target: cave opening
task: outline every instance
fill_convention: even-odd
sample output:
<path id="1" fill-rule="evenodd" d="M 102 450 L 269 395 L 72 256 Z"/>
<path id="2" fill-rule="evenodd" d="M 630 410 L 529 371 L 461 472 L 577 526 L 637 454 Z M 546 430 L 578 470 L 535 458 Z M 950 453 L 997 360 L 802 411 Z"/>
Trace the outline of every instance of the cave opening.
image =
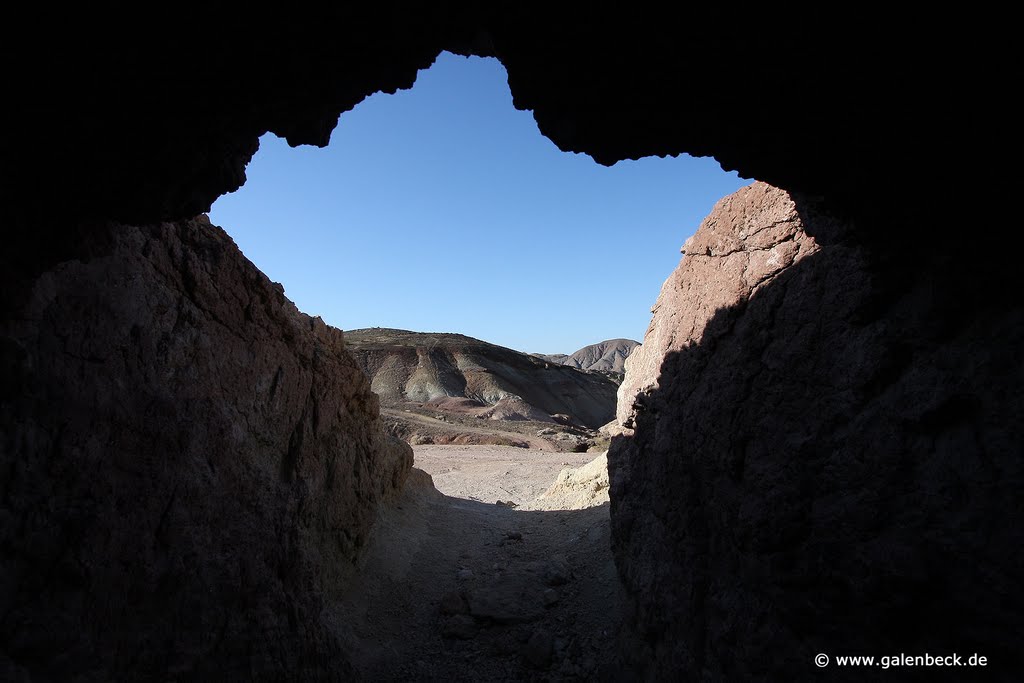
<path id="1" fill-rule="evenodd" d="M 679 248 L 717 201 L 749 182 L 722 170 L 712 158 L 652 157 L 602 167 L 585 155 L 564 153 L 539 132 L 530 112 L 515 110 L 500 61 L 442 53 L 410 90 L 372 96 L 341 116 L 327 148 L 291 147 L 274 135 L 264 134 L 241 189 L 217 200 L 209 215 L 301 310 L 345 331 L 346 345 L 378 396 L 386 430 L 414 447 L 414 470 L 398 509 L 388 509 L 362 560 L 366 565 L 335 608 L 347 613 L 383 613 L 368 622 L 349 654 L 360 669 L 388 676 L 480 676 L 521 675 L 520 663 L 569 677 L 597 675 L 613 652 L 626 601 L 611 555 L 607 450 L 614 431 L 616 394 L 631 346 L 601 349 L 587 367 L 573 353 L 600 342 L 641 340 L 662 283 L 679 261 Z M 452 653 L 476 656 L 475 669 L 443 662 Z M 416 573 L 394 560 L 412 554 L 416 556 Z M 401 627 L 408 635 L 401 644 L 385 634 Z M 440 641 L 444 657 L 429 654 Z M 499 656 L 481 657 L 486 649 L 498 649 Z"/>
<path id="2" fill-rule="evenodd" d="M 5 244 L 0 338 L 0 678 L 7 680 L 591 679 L 613 649 L 627 659 L 620 679 L 821 680 L 821 667 L 846 680 L 837 657 L 970 653 L 989 659 L 989 669 L 909 667 L 891 673 L 905 679 L 1018 680 L 1020 667 L 1024 347 L 1014 252 L 986 225 L 1003 225 L 1013 88 L 990 88 L 1013 61 L 995 16 L 691 7 L 682 19 L 648 11 L 421 4 L 335 6 L 314 13 L 300 4 L 267 15 L 216 2 L 197 12 L 169 6 L 158 21 L 92 6 L 56 14 L 45 6 L 19 7 L 6 23 L 27 40 L 6 42 L 11 70 L 2 142 Z M 517 101 L 560 149 L 586 152 L 602 162 L 683 151 L 713 156 L 771 184 L 741 188 L 695 240 L 659 307 L 664 345 L 648 361 L 659 386 L 636 402 L 632 439 L 615 439 L 609 456 L 614 564 L 634 606 L 614 649 L 604 632 L 561 633 L 610 604 L 596 564 L 571 561 L 578 547 L 606 547 L 599 507 L 565 514 L 438 498 L 403 444 L 386 436 L 374 389 L 339 331 L 299 312 L 223 232 L 196 216 L 242 183 L 244 167 L 266 130 L 293 143 L 325 145 L 339 114 L 374 92 L 408 88 L 442 49 L 499 57 Z M 442 389 L 471 383 L 438 345 L 426 350 Z M 639 228 L 590 261 L 615 262 L 620 282 Z M 351 328 L 298 296 L 299 282 L 256 259 L 305 309 Z M 498 284 L 473 273 L 463 289 L 496 308 Z M 409 625 L 438 644 L 408 658 Z M 286 216 L 277 248 L 327 241 L 289 239 Z M 464 331 L 508 346 L 526 346 L 482 329 Z M 684 233 L 671 233 L 666 275 Z"/>
<path id="3" fill-rule="evenodd" d="M 538 131 L 531 112 L 514 109 L 504 67 L 496 58 L 460 57 L 444 51 L 408 91 L 375 94 L 341 116 L 327 147 L 289 146 L 269 132 L 246 170 L 246 184 L 215 201 L 209 217 L 231 234 L 245 254 L 273 280 L 281 282 L 300 309 L 342 329 L 379 327 L 431 332 L 456 332 L 525 352 L 567 353 L 604 339 L 641 337 L 649 321 L 649 310 L 666 276 L 678 262 L 678 250 L 717 200 L 750 182 L 723 170 L 712 158 L 652 157 L 603 166 L 582 154 L 564 153 Z"/>
<path id="4" fill-rule="evenodd" d="M 342 115 L 327 148 L 291 147 L 271 134 L 264 135 L 241 188 L 216 200 L 209 217 L 232 235 L 243 252 L 303 310 L 346 332 L 346 344 L 380 397 L 389 431 L 415 446 L 482 442 L 554 451 L 584 452 L 608 447 L 609 435 L 597 431 L 614 420 L 617 388 L 624 376 L 624 360 L 642 338 L 664 278 L 677 265 L 679 248 L 715 202 L 748 182 L 706 157 L 650 157 L 603 167 L 584 154 L 565 154 L 539 132 L 531 112 L 515 110 L 504 67 L 494 58 L 464 57 L 442 51 L 430 68 L 420 71 L 413 87 L 393 94 L 377 93 Z"/>

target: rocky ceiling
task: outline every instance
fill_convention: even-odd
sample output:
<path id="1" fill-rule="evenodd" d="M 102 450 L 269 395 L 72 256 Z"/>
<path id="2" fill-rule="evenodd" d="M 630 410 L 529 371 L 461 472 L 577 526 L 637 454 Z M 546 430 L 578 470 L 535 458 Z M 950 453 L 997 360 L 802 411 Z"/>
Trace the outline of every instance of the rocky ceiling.
<path id="1" fill-rule="evenodd" d="M 259 136 L 270 130 L 296 144 L 326 145 L 339 115 L 373 92 L 408 88 L 441 50 L 498 57 L 507 68 L 516 107 L 533 110 L 541 131 L 565 151 L 585 152 L 604 165 L 639 156 L 686 153 L 715 156 L 725 168 L 784 187 L 824 197 L 837 209 L 888 216 L 910 192 L 932 183 L 937 171 L 947 179 L 977 179 L 984 167 L 960 158 L 1000 131 L 999 94 L 946 69 L 955 64 L 963 71 L 970 19 L 957 17 L 960 42 L 954 45 L 931 19 L 849 10 L 826 18 L 767 7 L 755 11 L 692 6 L 664 15 L 638 10 L 598 11 L 587 5 L 553 10 L 520 3 L 468 10 L 454 3 L 421 4 L 413 8 L 338 4 L 315 12 L 300 5 L 265 13 L 214 3 L 191 12 L 178 5 L 133 14 L 82 7 L 59 15 L 23 7 L 8 15 L 7 26 L 23 40 L 6 42 L 5 134 L 0 142 L 4 163 L 3 201 L 23 218 L 37 215 L 42 205 L 52 218 L 114 218 L 134 222 L 187 217 L 205 211 L 218 196 L 238 188 Z M 970 61 L 982 61 L 1001 45 L 990 33 L 987 43 L 971 46 Z"/>

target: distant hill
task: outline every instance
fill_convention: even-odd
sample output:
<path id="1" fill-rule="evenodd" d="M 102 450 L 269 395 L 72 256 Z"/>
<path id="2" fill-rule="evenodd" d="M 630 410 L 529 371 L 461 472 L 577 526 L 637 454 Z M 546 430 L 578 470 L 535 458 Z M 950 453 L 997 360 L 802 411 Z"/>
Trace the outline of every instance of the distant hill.
<path id="1" fill-rule="evenodd" d="M 419 332 L 382 328 L 345 331 L 346 346 L 370 380 L 372 388 L 387 407 L 405 403 L 428 404 L 439 409 L 494 420 L 529 420 L 539 422 L 569 422 L 594 429 L 614 418 L 617 384 L 601 374 L 584 372 L 570 366 L 556 363 L 459 334 Z"/>
<path id="2" fill-rule="evenodd" d="M 624 373 L 624 363 L 626 358 L 640 343 L 636 341 L 627 339 L 613 339 L 584 347 L 569 356 L 564 364 L 587 370 L 605 372 Z"/>
<path id="3" fill-rule="evenodd" d="M 584 370 L 615 373 L 620 375 L 624 373 L 624 363 L 626 358 L 640 343 L 636 341 L 627 339 L 614 339 L 600 342 L 583 348 L 570 355 L 562 354 L 532 354 L 535 356 L 553 363 L 558 363 Z"/>

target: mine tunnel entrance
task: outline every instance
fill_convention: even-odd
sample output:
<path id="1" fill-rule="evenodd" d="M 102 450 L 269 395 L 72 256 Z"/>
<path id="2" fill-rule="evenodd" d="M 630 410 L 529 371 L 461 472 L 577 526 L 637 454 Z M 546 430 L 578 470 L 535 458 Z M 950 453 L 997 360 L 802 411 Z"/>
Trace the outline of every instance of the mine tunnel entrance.
<path id="1" fill-rule="evenodd" d="M 544 669 L 558 676 L 587 678 L 612 669 L 625 602 L 610 550 L 608 469 L 605 452 L 614 433 L 616 390 L 624 375 L 623 361 L 642 338 L 661 284 L 679 260 L 679 247 L 717 200 L 747 183 L 708 158 L 651 158 L 603 167 L 584 156 L 564 154 L 539 134 L 529 112 L 515 111 L 500 62 L 443 53 L 410 91 L 372 97 L 342 116 L 328 149 L 290 148 L 276 137 L 265 135 L 242 188 L 217 200 L 209 217 L 234 237 L 242 251 L 305 312 L 345 331 L 345 344 L 379 397 L 384 428 L 414 448 L 414 470 L 398 502 L 387 507 L 340 602 L 341 613 L 360 615 L 350 643 L 352 661 L 367 677 L 422 679 L 516 679 Z"/>

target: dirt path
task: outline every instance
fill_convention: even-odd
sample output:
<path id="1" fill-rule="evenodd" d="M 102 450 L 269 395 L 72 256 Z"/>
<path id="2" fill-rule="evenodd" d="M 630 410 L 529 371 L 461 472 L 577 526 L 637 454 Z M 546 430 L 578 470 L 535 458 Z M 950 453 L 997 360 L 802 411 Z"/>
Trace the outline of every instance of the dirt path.
<path id="1" fill-rule="evenodd" d="M 352 660 L 367 680 L 537 681 L 606 679 L 616 669 L 614 656 L 624 600 L 610 553 L 607 505 L 582 510 L 522 511 L 489 502 L 446 496 L 433 488 L 426 473 L 415 470 L 402 499 L 383 514 L 354 581 L 338 604 L 338 618 L 347 624 Z M 483 500 L 491 496 L 494 471 L 511 472 L 523 450 L 492 447 L 441 447 L 417 448 L 417 460 L 442 475 L 441 468 L 460 473 L 440 486 L 462 490 Z M 556 478 L 561 463 L 535 463 L 553 474 L 541 486 L 539 473 L 524 477 L 525 483 L 504 487 L 518 495 L 501 495 L 521 504 Z M 556 454 L 584 460 L 588 454 Z"/>
<path id="2" fill-rule="evenodd" d="M 394 418 L 425 425 L 432 428 L 448 427 L 456 431 L 491 437 L 497 435 L 504 436 L 513 441 L 520 441 L 529 444 L 530 449 L 553 452 L 557 450 L 555 446 L 547 440 L 536 436 L 519 432 L 503 430 L 491 424 L 484 428 L 465 424 L 461 422 L 453 423 L 439 420 L 415 413 L 391 408 L 381 408 L 382 415 L 390 416 Z"/>

